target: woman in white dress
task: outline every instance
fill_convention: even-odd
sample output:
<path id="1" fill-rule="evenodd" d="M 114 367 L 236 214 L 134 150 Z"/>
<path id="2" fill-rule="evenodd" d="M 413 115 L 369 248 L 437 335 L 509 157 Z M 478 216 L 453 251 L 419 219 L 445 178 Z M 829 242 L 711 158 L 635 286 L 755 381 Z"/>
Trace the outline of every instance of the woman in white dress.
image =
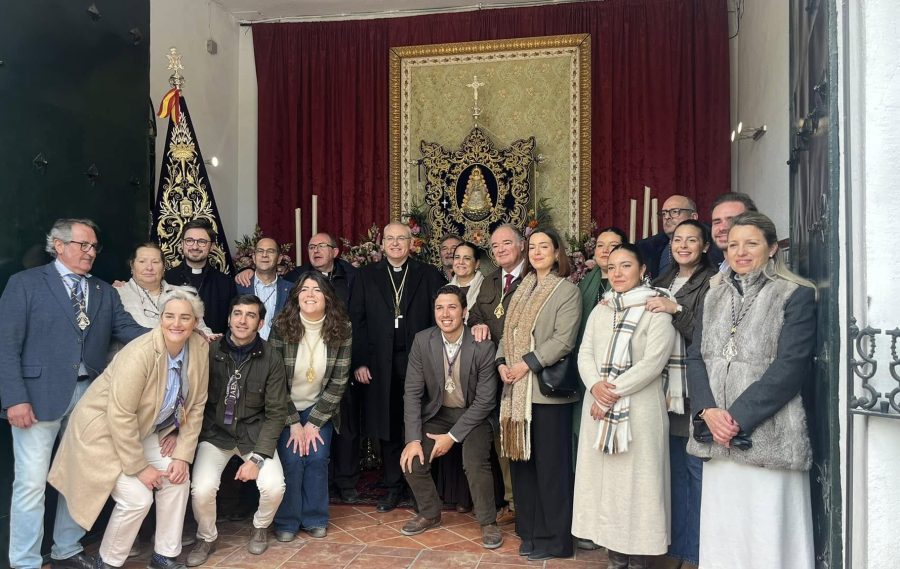
<path id="1" fill-rule="evenodd" d="M 704 463 L 700 531 L 700 569 L 813 569 L 814 557 L 809 477 L 812 455 L 800 390 L 811 376 L 816 334 L 816 306 L 814 285 L 788 271 L 779 257 L 775 226 L 766 215 L 750 212 L 734 218 L 728 237 L 726 260 L 730 268 L 712 279 L 688 354 L 688 376 L 694 421 L 687 451 L 708 461 Z"/>
<path id="2" fill-rule="evenodd" d="M 664 386 L 664 370 L 668 371 L 672 397 L 683 399 L 683 393 L 677 393 L 684 380 L 670 364 L 677 336 L 669 313 L 646 310 L 647 299 L 665 293 L 642 284 L 646 268 L 640 250 L 632 244 L 621 244 L 608 257 L 608 274 L 612 289 L 594 309 L 588 319 L 578 357 L 579 372 L 587 390 L 583 403 L 576 468 L 572 533 L 577 538 L 589 540 L 608 549 L 609 569 L 649 568 L 649 556 L 666 553 L 670 540 L 670 488 L 669 484 L 667 392 Z"/>
<path id="3" fill-rule="evenodd" d="M 474 306 L 484 278 L 480 270 L 481 249 L 469 241 L 457 244 L 453 257 L 453 277 L 449 284 L 459 286 L 466 293 L 467 306 Z M 469 317 L 466 313 L 466 322 Z"/>

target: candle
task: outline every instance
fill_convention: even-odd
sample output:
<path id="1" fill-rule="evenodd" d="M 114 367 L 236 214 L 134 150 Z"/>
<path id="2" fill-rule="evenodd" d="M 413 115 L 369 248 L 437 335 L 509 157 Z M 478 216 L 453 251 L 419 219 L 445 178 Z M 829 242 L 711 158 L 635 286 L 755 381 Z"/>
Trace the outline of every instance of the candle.
<path id="1" fill-rule="evenodd" d="M 633 199 L 630 199 L 629 235 L 629 242 L 634 244 L 636 235 L 636 220 L 637 200 Z"/>
<path id="2" fill-rule="evenodd" d="M 656 235 L 658 232 L 658 218 L 659 220 L 658 211 L 658 198 L 652 198 L 651 203 L 651 231 L 652 235 Z"/>
<path id="3" fill-rule="evenodd" d="M 301 224 L 301 208 L 295 208 L 295 235 L 296 257 L 296 262 L 297 266 L 302 265 L 302 247 Z"/>
<path id="4" fill-rule="evenodd" d="M 315 193 L 312 196 L 312 234 L 313 236 L 318 233 L 317 226 L 317 209 L 318 197 Z"/>
<path id="5" fill-rule="evenodd" d="M 649 224 L 650 212 L 650 188 L 646 185 L 644 188 L 643 215 L 642 232 L 642 238 L 647 239 L 649 236 L 650 222 Z"/>

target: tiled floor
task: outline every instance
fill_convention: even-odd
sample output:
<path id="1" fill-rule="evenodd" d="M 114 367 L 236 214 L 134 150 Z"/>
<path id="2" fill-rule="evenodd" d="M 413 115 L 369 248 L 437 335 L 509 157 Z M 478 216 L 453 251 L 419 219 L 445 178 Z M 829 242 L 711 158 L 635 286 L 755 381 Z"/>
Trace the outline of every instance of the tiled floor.
<path id="1" fill-rule="evenodd" d="M 512 533 L 513 525 L 505 526 L 503 546 L 490 552 L 482 547 L 480 527 L 470 514 L 444 512 L 441 527 L 413 537 L 400 535 L 400 528 L 413 514 L 411 510 L 398 509 L 386 514 L 377 514 L 374 506 L 332 505 L 328 536 L 323 539 L 311 539 L 302 532 L 294 542 L 284 544 L 276 542 L 270 533 L 270 547 L 262 556 L 248 554 L 245 547 L 249 537 L 249 523 L 224 522 L 219 524 L 218 548 L 205 566 L 223 569 L 337 569 L 341 568 L 386 569 L 404 568 L 429 569 L 460 568 L 501 569 L 526 566 L 560 569 L 606 569 L 606 553 L 601 551 L 578 551 L 573 559 L 556 559 L 543 562 L 530 562 L 516 554 L 521 541 Z M 146 568 L 148 554 L 128 562 L 124 567 L 131 569 Z M 184 556 L 190 548 L 186 546 Z"/>

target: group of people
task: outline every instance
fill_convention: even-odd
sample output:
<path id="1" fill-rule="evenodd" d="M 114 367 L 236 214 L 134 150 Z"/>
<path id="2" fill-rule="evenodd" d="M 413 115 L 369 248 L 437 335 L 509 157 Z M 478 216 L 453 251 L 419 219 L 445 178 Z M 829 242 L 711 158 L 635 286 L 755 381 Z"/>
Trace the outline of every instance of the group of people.
<path id="1" fill-rule="evenodd" d="M 10 565 L 39 568 L 46 481 L 60 491 L 52 552 L 54 568 L 122 567 L 132 550 L 142 522 L 155 502 L 157 523 L 150 568 L 177 568 L 183 540 L 194 542 L 184 561 L 187 566 L 203 565 L 216 548 L 216 499 L 225 465 L 234 457 L 242 459 L 234 479 L 254 483 L 260 493 L 247 548 L 254 555 L 266 551 L 270 527 L 277 541 L 292 541 L 301 530 L 315 539 L 327 536 L 329 484 L 343 503 L 359 502 L 360 436 L 376 439 L 382 456 L 384 492 L 376 511 L 389 512 L 411 491 L 417 511 L 400 532 L 413 536 L 439 526 L 446 505 L 473 512 L 488 550 L 503 545 L 501 526 L 514 521 L 521 555 L 533 561 L 571 556 L 575 547 L 607 550 L 610 568 L 646 568 L 658 556 L 675 567 L 814 567 L 808 473 L 811 453 L 800 390 L 810 374 L 815 341 L 815 288 L 784 267 L 773 223 L 744 194 L 728 193 L 713 202 L 711 231 L 689 198 L 673 195 L 662 205 L 662 233 L 634 245 L 614 226 L 598 231 L 592 269 L 576 286 L 567 280 L 571 269 L 563 238 L 552 227 L 539 227 L 525 237 L 512 225 L 500 225 L 490 235 L 490 254 L 498 269 L 486 275 L 481 247 L 451 235 L 441 240 L 439 269 L 410 256 L 410 227 L 393 221 L 383 229 L 383 260 L 357 269 L 340 259 L 336 239 L 322 232 L 308 242 L 309 264 L 277 276 L 278 243 L 260 238 L 253 253 L 254 267 L 231 278 L 208 264 L 216 233 L 207 223 L 189 222 L 182 233 L 183 264 L 165 272 L 161 251 L 152 242 L 139 246 L 130 262 L 132 278 L 113 287 L 89 274 L 100 247 L 94 222 L 83 219 L 58 220 L 46 238 L 53 263 L 14 275 L 0 299 L 8 323 L 0 332 L 0 403 L 13 431 L 15 474 L 11 515 Z M 79 541 L 111 496 L 115 504 L 96 560 L 84 553 Z M 189 502 L 198 527 L 193 541 L 181 536 Z"/>

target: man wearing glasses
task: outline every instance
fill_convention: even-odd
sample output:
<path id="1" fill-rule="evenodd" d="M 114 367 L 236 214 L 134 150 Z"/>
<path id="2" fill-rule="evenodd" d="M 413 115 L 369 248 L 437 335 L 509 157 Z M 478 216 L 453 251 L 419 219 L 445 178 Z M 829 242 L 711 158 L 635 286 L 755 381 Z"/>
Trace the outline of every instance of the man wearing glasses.
<path id="1" fill-rule="evenodd" d="M 121 304 L 120 297 L 112 287 L 89 273 L 101 248 L 97 239 L 97 226 L 88 219 L 61 219 L 56 221 L 46 239 L 46 251 L 56 259 L 49 264 L 23 271 L 12 276 L 0 298 L 0 311 L 4 316 L 4 324 L 0 329 L 0 413 L 11 425 L 15 467 L 10 516 L 9 562 L 12 567 L 40 567 L 42 563 L 40 548 L 43 539 L 45 486 L 54 443 L 65 427 L 66 419 L 91 382 L 106 367 L 106 358 L 111 338 L 125 343 L 148 331 L 137 324 Z M 70 517 L 64 498 L 60 496 L 56 511 L 51 568 L 90 569 L 93 565 L 93 559 L 84 553 L 80 541 L 85 532 Z"/>
<path id="2" fill-rule="evenodd" d="M 209 264 L 208 259 L 215 242 L 215 232 L 210 224 L 203 220 L 193 220 L 184 225 L 181 245 L 184 262 L 166 271 L 165 276 L 166 283 L 182 286 L 191 286 L 195 288 L 204 304 L 204 322 L 216 335 L 227 332 L 228 308 L 231 300 L 237 293 L 235 285 L 231 278 Z"/>
<path id="3" fill-rule="evenodd" d="M 237 281 L 237 292 L 242 295 L 255 295 L 262 301 L 266 309 L 264 321 L 258 335 L 267 341 L 274 319 L 284 306 L 290 294 L 293 282 L 278 276 L 276 271 L 280 250 L 276 241 L 270 238 L 262 238 L 256 243 L 252 257 L 255 266 L 255 270 L 246 285 Z"/>
<path id="4" fill-rule="evenodd" d="M 377 511 L 382 513 L 392 511 L 400 502 L 403 485 L 400 457 L 404 444 L 403 396 L 408 356 L 416 333 L 435 325 L 432 302 L 437 290 L 447 282 L 436 267 L 410 258 L 411 232 L 407 224 L 392 222 L 384 228 L 382 244 L 384 255 L 381 261 L 364 266 L 360 271 L 351 296 L 350 313 L 353 329 L 353 378 L 364 387 L 364 435 L 380 439 L 384 471 L 384 484 L 389 492 L 378 502 Z"/>
<path id="5" fill-rule="evenodd" d="M 673 263 L 673 258 L 671 253 L 670 240 L 677 226 L 682 222 L 688 219 L 698 219 L 697 207 L 694 201 L 687 197 L 675 194 L 669 197 L 664 203 L 658 214 L 662 223 L 662 232 L 637 242 L 636 245 L 641 249 L 647 264 L 647 273 L 654 278 L 659 276 L 666 272 Z M 714 262 L 718 262 L 713 251 L 709 251 L 710 257 Z"/>

